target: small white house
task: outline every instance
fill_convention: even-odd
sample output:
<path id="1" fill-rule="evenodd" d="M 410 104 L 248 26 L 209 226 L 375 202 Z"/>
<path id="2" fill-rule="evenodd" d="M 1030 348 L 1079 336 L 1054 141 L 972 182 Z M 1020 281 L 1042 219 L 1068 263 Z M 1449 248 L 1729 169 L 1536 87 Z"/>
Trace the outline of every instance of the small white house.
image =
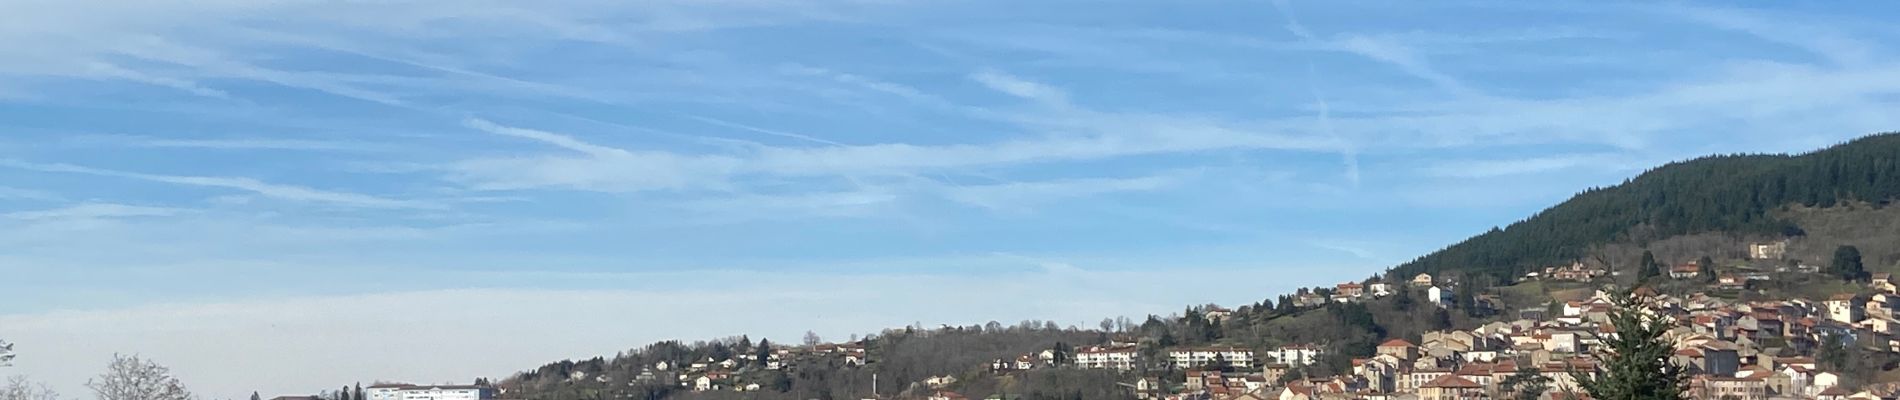
<path id="1" fill-rule="evenodd" d="M 1428 289 L 1428 300 L 1441 307 L 1447 306 L 1450 302 L 1451 294 L 1449 290 L 1437 286 L 1433 286 Z"/>
<path id="2" fill-rule="evenodd" d="M 1375 297 L 1382 297 L 1391 295 L 1395 293 L 1394 285 L 1382 282 L 1368 284 L 1367 290 Z"/>

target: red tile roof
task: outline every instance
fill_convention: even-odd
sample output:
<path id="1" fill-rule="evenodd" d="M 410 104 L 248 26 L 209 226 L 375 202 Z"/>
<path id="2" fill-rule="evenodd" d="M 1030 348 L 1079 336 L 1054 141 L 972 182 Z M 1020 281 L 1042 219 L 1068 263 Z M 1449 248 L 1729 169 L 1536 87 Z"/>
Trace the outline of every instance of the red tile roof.
<path id="1" fill-rule="evenodd" d="M 1412 343 L 1403 339 L 1395 338 L 1379 345 L 1378 347 L 1417 347 Z"/>
<path id="2" fill-rule="evenodd" d="M 1469 380 L 1461 378 L 1455 375 L 1446 375 L 1433 380 L 1421 386 L 1424 388 L 1457 388 L 1462 389 L 1483 388 L 1483 386 Z"/>

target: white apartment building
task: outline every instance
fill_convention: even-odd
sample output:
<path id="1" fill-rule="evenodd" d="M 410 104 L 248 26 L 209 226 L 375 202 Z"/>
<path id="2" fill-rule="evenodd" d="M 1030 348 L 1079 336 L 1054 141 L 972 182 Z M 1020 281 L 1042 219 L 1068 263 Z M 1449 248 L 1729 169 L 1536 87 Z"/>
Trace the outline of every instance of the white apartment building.
<path id="1" fill-rule="evenodd" d="M 1185 369 L 1194 368 L 1211 365 L 1217 360 L 1223 361 L 1229 366 L 1239 368 L 1252 368 L 1255 364 L 1255 352 L 1249 349 L 1226 347 L 1205 347 L 1201 348 L 1181 348 L 1170 350 L 1169 355 L 1170 361 L 1176 368 Z"/>
<path id="2" fill-rule="evenodd" d="M 400 392 L 401 400 L 493 400 L 496 396 L 496 390 L 490 387 L 467 385 L 442 385 L 438 386 L 415 386 L 404 389 Z"/>
<path id="3" fill-rule="evenodd" d="M 496 389 L 486 386 L 464 385 L 421 385 L 399 384 L 378 384 L 363 388 L 366 400 L 490 400 L 495 399 L 497 393 Z"/>
<path id="4" fill-rule="evenodd" d="M 367 400 L 402 400 L 400 393 L 403 389 L 409 388 L 415 386 L 408 384 L 378 384 L 366 387 L 363 390 Z"/>
<path id="5" fill-rule="evenodd" d="M 1317 346 L 1309 345 L 1288 345 L 1269 351 L 1267 355 L 1276 362 L 1289 365 L 1301 365 L 1301 366 L 1314 364 L 1323 353 L 1322 349 Z"/>
<path id="6" fill-rule="evenodd" d="M 1081 350 L 1076 353 L 1076 364 L 1079 368 L 1090 369 L 1103 369 L 1130 370 L 1134 368 L 1138 353 L 1136 348 L 1132 347 L 1106 348 L 1099 347 Z"/>

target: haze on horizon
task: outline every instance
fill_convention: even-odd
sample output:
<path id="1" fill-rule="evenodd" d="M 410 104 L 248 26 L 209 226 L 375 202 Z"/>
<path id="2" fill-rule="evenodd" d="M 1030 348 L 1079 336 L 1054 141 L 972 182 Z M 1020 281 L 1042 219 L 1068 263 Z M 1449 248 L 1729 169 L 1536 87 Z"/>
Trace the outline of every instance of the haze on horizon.
<path id="1" fill-rule="evenodd" d="M 1296 288 L 1356 279 L 1668 161 L 1716 153 L 1800 152 L 1900 126 L 1895 4 L 1866 2 L 1857 9 L 1628 3 L 1169 2 L 661 1 L 633 2 L 237 2 L 141 3 L 7 2 L 0 11 L 0 209 L 0 338 L 18 344 L 19 358 L 0 375 L 27 375 L 77 399 L 114 353 L 137 353 L 168 365 L 203 398 L 310 393 L 358 381 L 468 382 L 563 359 L 608 355 L 661 339 L 695 340 L 740 335 L 791 342 L 810 329 L 834 340 L 891 327 L 1043 319 L 1088 326 L 1104 317 L 1175 313 L 1190 304 L 1255 302 Z"/>

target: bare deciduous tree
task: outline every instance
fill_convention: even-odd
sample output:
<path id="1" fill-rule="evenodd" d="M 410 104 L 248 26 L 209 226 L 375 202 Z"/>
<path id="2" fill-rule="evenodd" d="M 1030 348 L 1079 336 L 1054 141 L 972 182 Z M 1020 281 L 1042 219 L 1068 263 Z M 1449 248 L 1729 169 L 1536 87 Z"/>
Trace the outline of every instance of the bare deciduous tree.
<path id="1" fill-rule="evenodd" d="M 9 366 L 12 359 L 14 359 L 15 355 L 13 351 L 13 344 L 0 339 L 0 366 Z"/>
<path id="2" fill-rule="evenodd" d="M 0 387 L 0 400 L 58 400 L 57 393 L 42 383 L 32 382 L 22 376 L 14 376 L 9 378 L 5 385 Z"/>
<path id="3" fill-rule="evenodd" d="M 96 378 L 88 381 L 87 386 L 93 390 L 99 400 L 191 400 L 193 396 L 170 372 L 168 368 L 137 356 L 127 356 L 115 354 L 113 362 L 109 366 L 107 371 Z"/>

